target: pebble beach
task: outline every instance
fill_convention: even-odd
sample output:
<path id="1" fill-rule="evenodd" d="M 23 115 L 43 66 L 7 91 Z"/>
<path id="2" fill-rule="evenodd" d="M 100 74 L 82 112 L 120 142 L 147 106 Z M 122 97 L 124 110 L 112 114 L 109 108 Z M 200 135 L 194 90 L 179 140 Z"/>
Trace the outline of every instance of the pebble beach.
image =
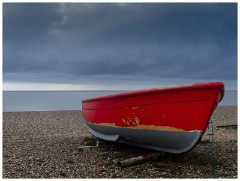
<path id="1" fill-rule="evenodd" d="M 155 151 L 118 143 L 112 143 L 99 140 L 91 136 L 88 132 L 82 117 L 81 111 L 59 111 L 37 112 L 3 112 L 3 163 L 2 172 L 3 178 L 237 178 L 237 106 L 219 106 L 214 112 L 212 116 L 213 123 L 205 133 L 200 143 L 191 151 L 187 153 L 176 155 L 170 154 L 164 157 L 158 155 L 149 161 L 144 163 L 123 168 L 117 165 L 117 162 L 126 159 L 154 153 Z M 81 146 L 85 144 L 86 139 L 90 139 L 99 141 L 99 147 L 81 148 Z M 213 134 L 214 142 L 209 141 L 210 134 L 213 130 Z"/>

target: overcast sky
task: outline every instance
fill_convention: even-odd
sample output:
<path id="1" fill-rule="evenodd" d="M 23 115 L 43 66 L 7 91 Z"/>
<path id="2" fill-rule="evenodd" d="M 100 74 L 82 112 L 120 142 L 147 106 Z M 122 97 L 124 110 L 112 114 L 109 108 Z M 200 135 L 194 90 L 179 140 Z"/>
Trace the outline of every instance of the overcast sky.
<path id="1" fill-rule="evenodd" d="M 191 4 L 181 3 L 177 4 L 173 3 L 129 3 L 125 4 L 109 3 L 91 4 L 83 3 L 71 3 L 67 4 L 57 3 L 3 3 L 3 89 L 6 90 L 81 89 L 133 89 L 209 81 L 223 81 L 229 89 L 237 89 L 237 3 L 197 3 Z"/>

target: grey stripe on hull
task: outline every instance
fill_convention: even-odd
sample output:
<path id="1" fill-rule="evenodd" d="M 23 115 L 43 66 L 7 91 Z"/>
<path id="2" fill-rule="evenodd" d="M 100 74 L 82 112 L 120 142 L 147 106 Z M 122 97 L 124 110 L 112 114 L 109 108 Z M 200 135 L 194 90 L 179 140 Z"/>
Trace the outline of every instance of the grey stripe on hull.
<path id="1" fill-rule="evenodd" d="M 188 151 L 192 149 L 197 144 L 199 140 L 202 136 L 202 132 L 198 131 L 180 132 L 169 131 L 151 130 L 138 129 L 124 128 L 116 128 L 108 126 L 102 126 L 94 124 L 87 123 L 89 132 L 98 137 L 105 140 L 110 141 L 116 141 L 137 146 L 148 148 L 156 150 L 161 151 L 172 153 L 183 153 Z"/>

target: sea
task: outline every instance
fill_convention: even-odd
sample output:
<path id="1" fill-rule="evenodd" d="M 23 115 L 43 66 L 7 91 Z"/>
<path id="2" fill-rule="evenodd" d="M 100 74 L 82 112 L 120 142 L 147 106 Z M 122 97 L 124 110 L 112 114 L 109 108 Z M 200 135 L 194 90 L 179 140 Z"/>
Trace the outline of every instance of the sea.
<path id="1" fill-rule="evenodd" d="M 68 110 L 81 110 L 82 106 L 81 101 L 88 98 L 105 95 L 118 93 L 127 91 L 106 90 L 108 91 L 90 91 L 3 91 L 3 112 L 10 112 L 33 111 L 45 111 Z M 237 91 L 233 90 L 227 90 L 223 99 L 219 105 L 222 106 L 226 106 L 237 105 Z"/>

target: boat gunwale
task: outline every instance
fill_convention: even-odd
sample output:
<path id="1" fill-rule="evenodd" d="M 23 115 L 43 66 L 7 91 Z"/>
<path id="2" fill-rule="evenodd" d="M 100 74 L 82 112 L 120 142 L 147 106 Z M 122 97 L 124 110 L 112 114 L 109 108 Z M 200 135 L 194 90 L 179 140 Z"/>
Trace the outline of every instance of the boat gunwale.
<path id="1" fill-rule="evenodd" d="M 169 92 L 192 91 L 191 90 L 211 89 L 214 88 L 222 89 L 222 98 L 224 95 L 224 84 L 221 82 L 209 82 L 205 83 L 200 83 L 185 85 L 180 85 L 178 86 L 157 88 L 147 89 L 132 91 L 109 95 L 96 97 L 83 100 L 82 99 L 82 103 L 85 103 L 98 101 L 109 100 L 125 98 L 130 97 L 142 96 L 146 95 Z"/>

